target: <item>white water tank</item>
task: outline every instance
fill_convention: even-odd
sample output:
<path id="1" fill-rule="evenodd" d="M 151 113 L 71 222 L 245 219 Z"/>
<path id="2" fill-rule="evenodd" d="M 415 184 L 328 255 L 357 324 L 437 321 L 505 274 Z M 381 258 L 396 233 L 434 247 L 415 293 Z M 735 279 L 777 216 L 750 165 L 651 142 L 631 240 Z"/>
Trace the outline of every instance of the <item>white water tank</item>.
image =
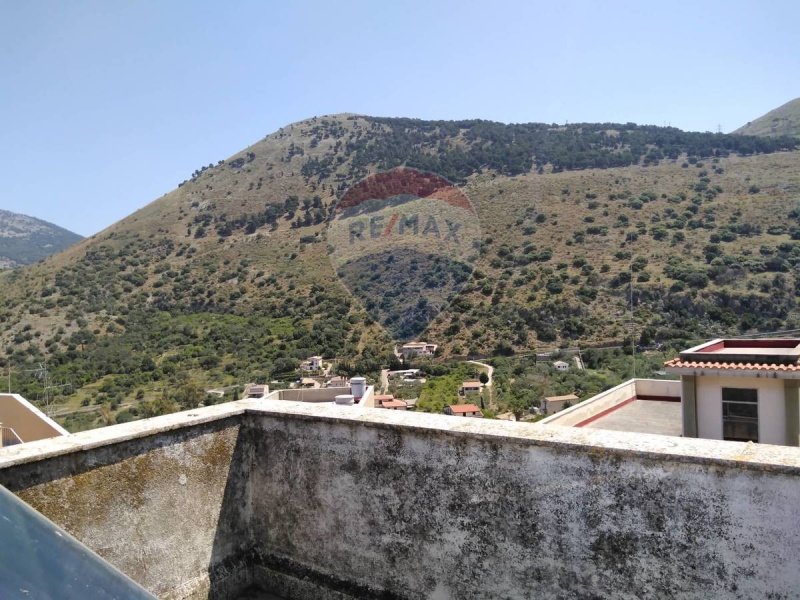
<path id="1" fill-rule="evenodd" d="M 335 396 L 335 404 L 340 405 L 354 405 L 354 399 L 353 395 L 349 394 L 344 394 Z"/>
<path id="2" fill-rule="evenodd" d="M 366 379 L 363 377 L 353 377 L 350 382 L 351 384 L 351 392 L 357 403 L 363 396 L 366 392 Z"/>

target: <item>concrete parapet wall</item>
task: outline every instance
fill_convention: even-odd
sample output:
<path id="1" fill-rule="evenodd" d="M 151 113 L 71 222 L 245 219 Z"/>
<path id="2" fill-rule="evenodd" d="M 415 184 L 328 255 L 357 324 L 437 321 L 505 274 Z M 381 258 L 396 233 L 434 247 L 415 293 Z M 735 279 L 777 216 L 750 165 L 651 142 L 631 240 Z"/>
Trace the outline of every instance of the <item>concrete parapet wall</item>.
<path id="1" fill-rule="evenodd" d="M 397 598 L 420 599 L 549 598 L 793 598 L 800 587 L 800 525 L 794 515 L 800 491 L 800 449 L 474 419 L 304 403 L 247 400 L 0 451 L 0 482 L 162 597 L 231 597 L 239 587 L 258 582 L 298 598 Z"/>
<path id="2" fill-rule="evenodd" d="M 546 425 L 576 426 L 627 401 L 634 399 L 638 396 L 681 398 L 681 381 L 646 379 L 636 379 L 624 382 L 583 402 L 543 419 L 539 423 Z"/>
<path id="3" fill-rule="evenodd" d="M 800 587 L 796 556 L 800 548 L 800 526 L 793 517 L 794 499 L 800 490 L 797 466 L 800 454 L 793 449 L 755 449 L 771 466 L 745 461 L 753 446 L 647 436 L 481 421 L 456 426 L 447 416 L 401 414 L 352 422 L 253 414 L 252 427 L 258 430 L 256 455 L 267 458 L 254 464 L 250 483 L 261 493 L 253 498 L 251 524 L 257 547 L 265 554 L 283 556 L 349 582 L 359 583 L 398 598 L 621 598 L 792 597 Z M 720 459 L 709 456 L 721 449 Z"/>
<path id="4" fill-rule="evenodd" d="M 195 597 L 210 588 L 209 566 L 223 563 L 238 552 L 246 534 L 246 507 L 232 498 L 246 495 L 241 487 L 247 484 L 240 471 L 248 462 L 245 450 L 238 445 L 242 411 L 206 409 L 75 434 L 69 437 L 16 446 L 0 452 L 0 483 L 153 593 L 166 598 Z M 190 417 L 204 412 L 206 418 Z"/>

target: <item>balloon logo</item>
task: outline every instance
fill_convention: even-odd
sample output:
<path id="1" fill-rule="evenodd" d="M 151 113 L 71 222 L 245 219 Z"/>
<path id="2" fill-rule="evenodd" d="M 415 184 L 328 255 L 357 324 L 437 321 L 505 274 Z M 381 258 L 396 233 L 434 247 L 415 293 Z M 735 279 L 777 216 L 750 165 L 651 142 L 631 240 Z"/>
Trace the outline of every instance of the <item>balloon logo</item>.
<path id="1" fill-rule="evenodd" d="M 331 262 L 338 276 L 351 293 L 360 300 L 370 316 L 384 327 L 396 341 L 403 342 L 419 338 L 431 322 L 453 299 L 469 280 L 479 254 L 481 235 L 477 214 L 463 191 L 440 176 L 408 168 L 398 168 L 369 176 L 349 189 L 336 204 L 328 225 L 327 238 Z"/>

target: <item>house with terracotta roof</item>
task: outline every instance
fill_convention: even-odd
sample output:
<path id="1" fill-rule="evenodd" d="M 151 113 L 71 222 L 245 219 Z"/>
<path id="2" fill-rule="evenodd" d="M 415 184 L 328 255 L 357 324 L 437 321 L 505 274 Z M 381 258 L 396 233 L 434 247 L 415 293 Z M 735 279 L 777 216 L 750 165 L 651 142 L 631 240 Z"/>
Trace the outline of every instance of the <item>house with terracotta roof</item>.
<path id="1" fill-rule="evenodd" d="M 444 408 L 444 413 L 451 416 L 468 417 L 483 417 L 481 409 L 474 404 L 458 404 L 456 405 L 451 405 Z"/>
<path id="2" fill-rule="evenodd" d="M 376 408 L 384 408 L 398 410 L 405 410 L 409 407 L 406 402 L 400 399 L 396 399 L 392 394 L 380 394 L 374 396 L 374 403 Z"/>
<path id="3" fill-rule="evenodd" d="M 666 374 L 680 376 L 680 380 L 632 379 L 582 402 L 545 418 L 539 423 L 641 433 L 794 446 L 800 446 L 800 339 L 774 339 L 716 339 L 680 352 L 679 356 L 664 363 Z"/>
<path id="4" fill-rule="evenodd" d="M 482 385 L 479 381 L 464 381 L 459 391 L 459 395 L 464 396 L 476 394 L 480 393 Z"/>
<path id="5" fill-rule="evenodd" d="M 800 339 L 717 339 L 681 352 L 680 356 L 665 363 L 666 371 L 681 376 L 682 427 L 684 436 L 798 446 L 800 442 Z"/>

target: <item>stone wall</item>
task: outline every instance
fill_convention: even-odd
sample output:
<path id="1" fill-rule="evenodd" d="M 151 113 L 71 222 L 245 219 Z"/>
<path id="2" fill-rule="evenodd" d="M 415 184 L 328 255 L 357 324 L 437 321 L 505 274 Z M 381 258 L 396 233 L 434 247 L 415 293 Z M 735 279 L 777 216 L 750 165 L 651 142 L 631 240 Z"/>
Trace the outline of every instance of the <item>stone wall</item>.
<path id="1" fill-rule="evenodd" d="M 380 410 L 355 412 L 349 407 L 249 400 L 136 423 L 0 451 L 0 482 L 148 588 L 165 598 L 236 597 L 233 592 L 256 582 L 289 598 L 483 599 L 488 598 L 793 598 L 800 587 L 800 525 L 795 516 L 800 489 L 800 449 L 643 435 Z"/>

